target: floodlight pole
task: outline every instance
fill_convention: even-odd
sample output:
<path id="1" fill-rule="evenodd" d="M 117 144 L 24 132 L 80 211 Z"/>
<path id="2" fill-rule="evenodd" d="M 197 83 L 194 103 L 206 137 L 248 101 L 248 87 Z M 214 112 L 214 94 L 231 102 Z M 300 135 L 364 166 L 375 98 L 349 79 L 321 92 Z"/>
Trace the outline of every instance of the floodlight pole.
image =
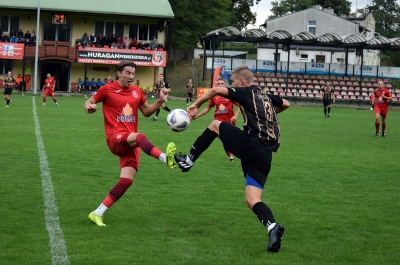
<path id="1" fill-rule="evenodd" d="M 34 75 L 34 94 L 37 94 L 37 87 L 38 83 L 37 80 L 38 62 L 38 55 L 39 37 L 39 32 L 40 14 L 40 0 L 38 0 L 37 16 L 36 35 L 36 41 L 35 52 Z"/>

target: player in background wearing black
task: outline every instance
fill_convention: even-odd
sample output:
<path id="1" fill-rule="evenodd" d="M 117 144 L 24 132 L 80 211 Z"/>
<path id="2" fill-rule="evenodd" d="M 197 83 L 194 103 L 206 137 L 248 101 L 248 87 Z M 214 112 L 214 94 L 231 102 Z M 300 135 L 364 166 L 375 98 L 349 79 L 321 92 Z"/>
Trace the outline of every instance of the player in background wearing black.
<path id="1" fill-rule="evenodd" d="M 189 79 L 188 84 L 186 86 L 186 90 L 187 102 L 187 106 L 192 103 L 192 99 L 194 92 L 194 84 L 192 83 L 192 79 Z"/>
<path id="2" fill-rule="evenodd" d="M 325 117 L 330 117 L 331 106 L 332 102 L 335 103 L 334 90 L 335 89 L 331 86 L 331 82 L 327 80 L 326 85 L 327 86 L 322 87 L 320 96 L 323 101 L 324 111 Z"/>
<path id="3" fill-rule="evenodd" d="M 168 83 L 164 81 L 164 76 L 163 74 L 159 74 L 159 80 L 156 84 L 156 97 L 159 98 L 159 91 L 163 88 L 167 88 L 169 89 L 170 87 Z M 168 113 L 171 111 L 167 106 L 166 107 L 164 102 L 161 106 L 161 108 L 158 109 L 155 115 L 156 116 L 151 119 L 153 121 L 157 121 L 158 116 L 160 112 L 160 109 L 162 108 L 168 112 Z"/>
<path id="4" fill-rule="evenodd" d="M 10 71 L 9 70 L 6 78 L 5 76 L 4 83 L 4 100 L 6 100 L 6 107 L 9 107 L 9 105 L 12 101 L 10 98 L 10 97 L 12 93 L 12 86 L 16 84 L 16 82 L 14 78 L 12 76 L 12 72 Z"/>
<path id="5" fill-rule="evenodd" d="M 220 87 L 214 87 L 188 107 L 187 112 L 192 118 L 196 116 L 201 105 L 217 95 L 227 98 L 238 103 L 244 118 L 243 131 L 227 122 L 214 120 L 195 142 L 187 155 L 181 154 L 175 154 L 175 160 L 183 172 L 187 172 L 199 157 L 218 136 L 227 149 L 240 159 L 245 180 L 245 196 L 247 205 L 256 215 L 262 224 L 268 229 L 269 239 L 267 250 L 271 252 L 279 252 L 281 244 L 281 239 L 284 232 L 284 227 L 276 222 L 271 209 L 260 199 L 271 167 L 272 152 L 276 152 L 280 144 L 280 127 L 276 114 L 281 112 L 290 107 L 290 103 L 286 100 L 274 95 L 266 94 L 261 88 L 252 85 L 254 76 L 248 67 L 237 67 L 232 74 L 232 88 Z"/>

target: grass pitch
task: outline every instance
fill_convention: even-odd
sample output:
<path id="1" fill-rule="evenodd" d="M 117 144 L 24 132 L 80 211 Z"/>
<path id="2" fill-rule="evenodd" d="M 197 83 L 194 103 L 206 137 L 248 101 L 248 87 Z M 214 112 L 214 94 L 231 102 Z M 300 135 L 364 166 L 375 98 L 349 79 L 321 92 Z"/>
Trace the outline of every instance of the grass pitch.
<path id="1" fill-rule="evenodd" d="M 246 206 L 244 199 L 244 182 L 239 159 L 229 163 L 218 138 L 196 162 L 190 172 L 182 173 L 179 169 L 171 170 L 164 164 L 142 153 L 140 168 L 134 183 L 124 196 L 104 214 L 107 227 L 98 227 L 89 221 L 88 214 L 99 205 L 108 192 L 119 180 L 119 159 L 107 150 L 101 110 L 90 116 L 83 111 L 84 97 L 57 97 L 61 107 L 55 107 L 50 98 L 44 108 L 40 96 L 34 96 L 39 124 L 54 190 L 55 202 L 58 208 L 59 223 L 64 236 L 69 264 L 339 264 L 398 264 L 400 257 L 399 251 L 400 187 L 399 171 L 400 143 L 400 111 L 389 110 L 386 137 L 374 137 L 374 116 L 372 111 L 333 107 L 330 118 L 324 118 L 322 107 L 303 107 L 293 106 L 279 115 L 281 126 L 281 147 L 274 156 L 272 167 L 262 199 L 271 207 L 278 222 L 282 223 L 286 229 L 280 252 L 276 254 L 266 253 L 267 233 L 253 213 Z M 51 243 L 47 229 L 39 157 L 33 115 L 32 95 L 12 95 L 13 102 L 10 108 L 0 107 L 1 197 L 0 220 L 0 264 L 52 264 Z M 139 114 L 139 130 L 146 133 L 149 140 L 162 149 L 172 140 L 179 151 L 187 153 L 191 145 L 212 120 L 212 113 L 193 122 L 187 131 L 178 134 L 169 130 L 164 122 L 167 112 L 161 111 L 158 122 L 153 122 Z M 171 108 L 186 108 L 185 101 L 169 100 L 166 105 Z"/>

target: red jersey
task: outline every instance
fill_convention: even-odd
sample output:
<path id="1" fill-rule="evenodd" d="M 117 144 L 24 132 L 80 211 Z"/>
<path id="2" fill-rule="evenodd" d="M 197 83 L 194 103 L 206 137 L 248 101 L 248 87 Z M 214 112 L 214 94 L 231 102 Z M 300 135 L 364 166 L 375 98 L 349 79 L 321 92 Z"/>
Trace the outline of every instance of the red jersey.
<path id="1" fill-rule="evenodd" d="M 382 88 L 384 89 L 377 89 L 374 91 L 374 95 L 376 100 L 375 103 L 376 103 L 375 106 L 381 109 L 387 109 L 388 107 L 388 101 L 386 98 L 384 99 L 380 96 L 383 95 L 387 97 L 391 97 L 391 93 L 390 92 L 387 88 Z"/>
<path id="2" fill-rule="evenodd" d="M 93 97 L 96 102 L 103 102 L 103 113 L 106 136 L 119 132 L 137 132 L 138 128 L 138 116 L 139 106 L 145 103 L 146 99 L 137 86 L 130 86 L 129 88 L 125 88 L 119 85 L 117 81 L 112 83 L 107 84 L 98 89 L 96 93 Z"/>
<path id="3" fill-rule="evenodd" d="M 214 114 L 214 119 L 216 120 L 230 122 L 230 120 L 234 115 L 234 111 L 233 104 L 237 105 L 237 103 L 230 100 L 226 98 L 220 96 L 216 96 L 209 100 L 208 106 L 211 107 L 216 106 L 216 108 Z"/>
<path id="4" fill-rule="evenodd" d="M 55 81 L 54 82 L 54 78 L 50 77 L 52 78 L 47 78 L 45 81 L 45 88 L 47 89 L 51 88 L 49 89 L 53 89 Z"/>

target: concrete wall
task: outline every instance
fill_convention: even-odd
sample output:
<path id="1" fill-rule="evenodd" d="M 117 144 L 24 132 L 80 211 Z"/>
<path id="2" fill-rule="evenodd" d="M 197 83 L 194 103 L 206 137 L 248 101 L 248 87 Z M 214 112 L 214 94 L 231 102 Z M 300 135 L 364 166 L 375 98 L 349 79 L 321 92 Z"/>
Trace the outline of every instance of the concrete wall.
<path id="1" fill-rule="evenodd" d="M 301 11 L 282 17 L 268 21 L 267 22 L 267 27 L 266 31 L 271 32 L 277 30 L 285 30 L 292 34 L 294 34 L 305 31 L 308 32 L 309 21 L 316 21 L 316 36 L 326 33 L 335 33 L 341 36 L 356 34 L 358 33 L 358 26 L 352 22 L 346 20 L 326 12 L 312 8 Z"/>

